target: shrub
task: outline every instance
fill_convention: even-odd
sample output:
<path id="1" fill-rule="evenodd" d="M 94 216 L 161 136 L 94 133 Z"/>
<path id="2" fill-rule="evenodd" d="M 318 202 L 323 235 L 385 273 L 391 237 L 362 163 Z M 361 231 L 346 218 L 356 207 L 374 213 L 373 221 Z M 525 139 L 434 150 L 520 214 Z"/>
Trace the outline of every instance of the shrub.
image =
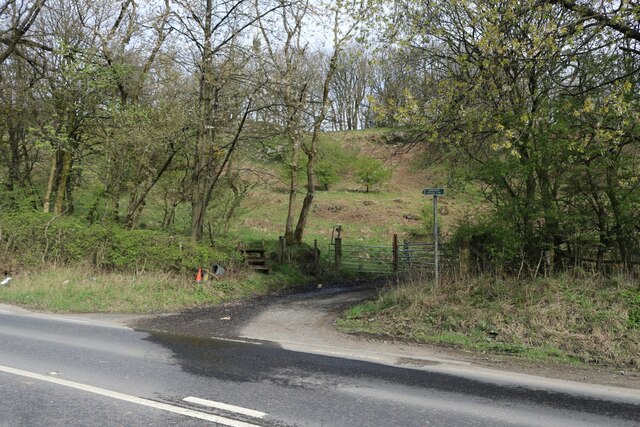
<path id="1" fill-rule="evenodd" d="M 64 265 L 89 264 L 99 268 L 115 270 L 133 270 L 170 271 L 183 272 L 214 263 L 227 263 L 232 261 L 235 256 L 233 252 L 199 244 L 193 244 L 187 237 L 174 235 L 159 231 L 147 230 L 125 230 L 115 224 L 89 224 L 77 218 L 63 216 L 57 217 L 37 212 L 22 212 L 0 215 L 0 226 L 1 232 L 0 250 L 13 253 L 21 265 L 31 266 L 49 263 Z"/>
<path id="2" fill-rule="evenodd" d="M 323 190 L 328 190 L 330 185 L 334 185 L 340 181 L 340 177 L 339 173 L 338 168 L 334 163 L 329 160 L 322 159 L 315 165 L 315 176 L 318 183 L 320 185 L 325 189 Z"/>
<path id="3" fill-rule="evenodd" d="M 359 182 L 365 185 L 366 192 L 369 192 L 370 188 L 376 186 L 384 184 L 391 179 L 392 174 L 392 170 L 384 165 L 382 161 L 377 159 L 366 157 L 362 157 L 357 161 L 356 168 L 356 177 L 358 178 Z"/>
<path id="4" fill-rule="evenodd" d="M 466 219 L 459 223 L 455 230 L 451 243 L 456 250 L 466 247 L 476 257 L 478 262 L 473 262 L 474 265 L 478 265 L 484 270 L 502 269 L 511 265 L 517 264 L 521 251 L 520 240 L 517 231 L 512 228 L 510 222 L 502 220 L 497 215 L 484 215 L 472 220 Z"/>

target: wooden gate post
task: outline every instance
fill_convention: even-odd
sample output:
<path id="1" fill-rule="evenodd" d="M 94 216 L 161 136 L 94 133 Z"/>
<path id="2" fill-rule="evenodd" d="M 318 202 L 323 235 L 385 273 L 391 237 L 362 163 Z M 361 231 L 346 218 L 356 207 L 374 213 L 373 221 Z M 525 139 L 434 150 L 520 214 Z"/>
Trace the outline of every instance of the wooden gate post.
<path id="1" fill-rule="evenodd" d="M 335 252 L 335 262 L 336 266 L 340 267 L 341 263 L 342 253 L 341 241 L 343 240 L 339 237 L 334 238 Z"/>
<path id="2" fill-rule="evenodd" d="M 314 267 L 317 268 L 319 267 L 319 254 L 318 243 L 317 239 L 314 239 L 314 246 L 313 253 Z"/>
<path id="3" fill-rule="evenodd" d="M 393 234 L 393 246 L 392 260 L 392 264 L 393 272 L 397 272 L 399 268 L 398 245 L 398 238 L 397 234 Z"/>

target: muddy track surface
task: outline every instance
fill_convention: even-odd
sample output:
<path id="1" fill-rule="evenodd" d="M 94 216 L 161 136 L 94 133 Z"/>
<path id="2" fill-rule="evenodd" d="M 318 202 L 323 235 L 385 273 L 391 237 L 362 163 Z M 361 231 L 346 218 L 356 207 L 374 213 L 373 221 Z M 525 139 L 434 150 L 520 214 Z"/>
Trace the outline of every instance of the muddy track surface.
<path id="1" fill-rule="evenodd" d="M 231 338 L 246 337 L 251 334 L 262 336 L 252 338 L 277 341 L 288 338 L 297 333 L 307 337 L 314 333 L 333 329 L 333 323 L 343 310 L 364 300 L 375 296 L 377 291 L 375 286 L 338 287 L 321 289 L 308 292 L 272 296 L 224 304 L 219 306 L 189 310 L 181 313 L 166 314 L 138 319 L 128 324 L 137 329 L 167 332 L 205 338 L 210 337 Z"/>
<path id="2" fill-rule="evenodd" d="M 513 372 L 556 379 L 630 388 L 640 388 L 640 373 L 589 366 L 573 366 L 546 361 L 527 360 L 511 356 L 473 352 L 449 347 L 393 341 L 383 337 L 355 336 L 338 332 L 334 326 L 335 319 L 347 308 L 376 295 L 378 288 L 374 285 L 355 286 L 319 289 L 308 292 L 268 297 L 176 313 L 134 319 L 127 324 L 139 330 L 168 333 L 195 337 L 240 340 L 256 340 L 270 342 L 290 350 L 340 356 L 414 368 L 423 368 L 437 366 L 455 369 L 487 369 Z"/>

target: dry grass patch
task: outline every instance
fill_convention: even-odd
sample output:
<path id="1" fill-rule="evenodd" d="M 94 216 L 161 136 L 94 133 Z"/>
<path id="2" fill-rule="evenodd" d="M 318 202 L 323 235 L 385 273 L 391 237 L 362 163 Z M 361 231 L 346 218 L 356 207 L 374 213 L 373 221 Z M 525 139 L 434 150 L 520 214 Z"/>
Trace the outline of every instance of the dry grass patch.
<path id="1" fill-rule="evenodd" d="M 471 280 L 449 281 L 437 288 L 420 280 L 414 280 L 386 291 L 376 300 L 368 303 L 364 309 L 356 307 L 346 312 L 338 322 L 343 331 L 379 334 L 423 342 L 447 343 L 464 347 L 503 352 L 538 358 L 550 357 L 565 360 L 619 366 L 640 369 L 640 322 L 636 317 L 640 310 L 640 289 L 637 283 L 629 280 L 567 275 L 561 277 L 528 281 L 506 280 L 484 277 Z"/>

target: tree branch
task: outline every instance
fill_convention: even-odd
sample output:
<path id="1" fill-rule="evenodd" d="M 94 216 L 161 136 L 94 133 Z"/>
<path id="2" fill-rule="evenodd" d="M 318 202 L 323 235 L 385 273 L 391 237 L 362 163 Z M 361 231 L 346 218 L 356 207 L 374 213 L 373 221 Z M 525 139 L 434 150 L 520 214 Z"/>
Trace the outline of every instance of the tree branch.
<path id="1" fill-rule="evenodd" d="M 607 13 L 599 12 L 584 4 L 581 4 L 573 0 L 540 0 L 544 3 L 558 5 L 575 13 L 584 18 L 596 20 L 600 24 L 612 29 L 624 35 L 625 37 L 640 41 L 640 31 L 622 22 L 614 17 L 607 16 Z M 620 10 L 619 8 L 616 12 Z"/>

